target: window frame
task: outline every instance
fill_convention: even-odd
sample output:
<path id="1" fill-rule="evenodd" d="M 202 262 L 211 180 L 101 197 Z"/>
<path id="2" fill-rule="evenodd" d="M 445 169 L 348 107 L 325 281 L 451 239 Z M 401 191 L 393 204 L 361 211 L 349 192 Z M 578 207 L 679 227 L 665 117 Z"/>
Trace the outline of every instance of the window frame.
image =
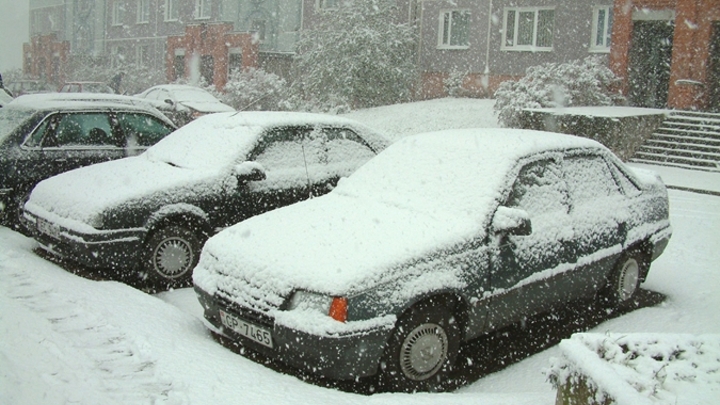
<path id="1" fill-rule="evenodd" d="M 210 0 L 195 0 L 195 11 L 194 20 L 206 20 L 212 18 L 212 4 Z"/>
<path id="2" fill-rule="evenodd" d="M 125 15 L 126 10 L 125 9 L 125 4 L 121 1 L 116 0 L 112 3 L 111 18 L 111 26 L 122 26 Z"/>
<path id="3" fill-rule="evenodd" d="M 319 10 L 332 10 L 340 8 L 340 1 L 342 0 L 317 0 L 316 3 L 316 8 Z M 332 3 L 332 6 L 327 4 Z"/>
<path id="4" fill-rule="evenodd" d="M 150 0 L 138 0 L 137 5 L 137 11 L 136 24 L 145 24 L 149 23 L 150 15 Z"/>
<path id="5" fill-rule="evenodd" d="M 548 7 L 505 7 L 503 10 L 503 34 L 501 42 L 501 50 L 509 51 L 551 52 L 554 50 L 555 36 L 555 6 Z M 540 24 L 540 14 L 545 11 L 552 11 L 552 35 L 550 38 L 551 46 L 538 46 L 538 28 Z M 533 23 L 532 40 L 530 45 L 517 45 L 519 34 L 520 13 L 533 13 Z M 512 39 L 514 44 L 508 46 L 508 17 L 510 12 L 514 12 L 514 18 L 512 23 L 513 33 Z"/>
<path id="6" fill-rule="evenodd" d="M 603 6 L 597 6 L 593 7 L 593 13 L 590 36 L 590 52 L 599 53 L 609 53 L 611 46 L 611 39 L 613 20 L 613 5 L 605 5 Z M 602 37 L 604 44 L 597 44 L 598 34 L 598 24 L 601 10 L 605 13 L 603 20 L 603 33 Z"/>
<path id="7" fill-rule="evenodd" d="M 450 9 L 440 10 L 439 17 L 438 38 L 437 49 L 468 49 L 470 46 L 469 36 L 471 9 L 460 8 L 462 9 Z M 464 40 L 465 43 L 460 45 L 452 45 L 453 21 L 454 21 L 453 16 L 454 13 L 464 14 L 467 19 L 466 32 Z M 445 22 L 448 21 L 447 34 L 447 41 L 446 39 L 446 29 Z"/>
<path id="8" fill-rule="evenodd" d="M 177 0 L 165 0 L 164 9 L 164 21 L 168 22 L 179 21 L 179 14 L 177 8 Z"/>

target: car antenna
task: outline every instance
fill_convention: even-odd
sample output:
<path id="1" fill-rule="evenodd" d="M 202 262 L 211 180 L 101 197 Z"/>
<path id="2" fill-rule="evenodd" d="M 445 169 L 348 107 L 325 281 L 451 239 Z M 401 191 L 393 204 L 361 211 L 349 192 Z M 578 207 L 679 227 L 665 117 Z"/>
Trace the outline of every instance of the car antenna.
<path id="1" fill-rule="evenodd" d="M 301 144 L 302 151 L 303 155 L 303 159 L 305 167 L 306 172 L 307 184 L 308 188 L 309 198 L 313 198 L 313 196 L 309 174 L 306 157 L 304 148 L 304 144 Z"/>

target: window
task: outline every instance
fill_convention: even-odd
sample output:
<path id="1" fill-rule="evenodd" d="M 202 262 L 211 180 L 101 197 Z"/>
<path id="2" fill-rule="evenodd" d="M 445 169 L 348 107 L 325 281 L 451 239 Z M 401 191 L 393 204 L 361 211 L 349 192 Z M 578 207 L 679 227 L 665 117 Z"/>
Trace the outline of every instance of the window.
<path id="1" fill-rule="evenodd" d="M 468 40 L 470 12 L 466 10 L 454 10 L 450 11 L 441 12 L 440 17 L 440 22 L 438 43 L 438 47 L 445 48 L 466 48 L 470 45 Z"/>
<path id="2" fill-rule="evenodd" d="M 228 72 L 230 73 L 234 71 L 239 70 L 238 71 L 242 69 L 242 48 L 231 48 L 229 51 Z"/>
<path id="3" fill-rule="evenodd" d="M 595 8 L 593 14 L 590 52 L 610 52 L 610 46 L 613 20 L 612 15 L 612 6 L 603 7 Z"/>
<path id="4" fill-rule="evenodd" d="M 178 15 L 179 17 L 177 6 L 177 0 L 165 0 L 165 21 L 174 21 L 178 20 Z"/>
<path id="5" fill-rule="evenodd" d="M 207 19 L 211 17 L 211 4 L 210 0 L 195 0 L 195 19 Z"/>
<path id="6" fill-rule="evenodd" d="M 251 23 L 251 31 L 255 32 L 258 41 L 264 41 L 266 38 L 266 21 L 262 19 L 254 19 Z"/>
<path id="7" fill-rule="evenodd" d="M 506 204 L 508 207 L 519 208 L 527 211 L 531 218 L 555 212 L 568 213 L 567 185 L 563 179 L 561 168 L 552 160 L 541 160 L 529 164 L 522 168 L 514 185 Z"/>
<path id="8" fill-rule="evenodd" d="M 504 33 L 505 39 L 501 49 L 510 50 L 521 50 L 525 51 L 546 50 L 552 50 L 554 30 L 554 9 L 548 8 L 509 8 L 505 10 Z"/>
<path id="9" fill-rule="evenodd" d="M 77 114 L 68 114 L 63 116 L 59 122 L 56 129 L 55 136 L 56 146 L 117 146 L 113 136 L 112 129 L 107 115 L 102 113 L 81 113 Z"/>
<path id="10" fill-rule="evenodd" d="M 136 49 L 136 63 L 138 63 L 147 66 L 150 62 L 150 57 L 149 46 L 137 46 Z"/>
<path id="11" fill-rule="evenodd" d="M 340 1 L 341 0 L 318 0 L 317 4 L 317 8 L 320 9 L 334 9 L 339 7 Z"/>
<path id="12" fill-rule="evenodd" d="M 565 172 L 565 178 L 574 203 L 581 204 L 593 202 L 597 202 L 600 198 L 620 195 L 620 191 L 611 172 L 604 159 L 599 156 L 581 155 L 568 157 L 564 160 Z"/>
<path id="13" fill-rule="evenodd" d="M 149 18 L 150 11 L 149 4 L 150 0 L 138 0 L 137 17 L 136 23 L 149 23 Z"/>
<path id="14" fill-rule="evenodd" d="M 174 130 L 173 129 L 154 117 L 145 114 L 135 113 L 117 113 L 118 121 L 123 132 L 128 139 L 128 145 L 147 146 L 151 146 Z"/>
<path id="15" fill-rule="evenodd" d="M 124 17 L 125 11 L 125 4 L 119 1 L 114 1 L 112 8 L 112 26 L 118 26 L 123 24 Z"/>
<path id="16" fill-rule="evenodd" d="M 185 54 L 184 49 L 177 49 L 174 56 L 173 63 L 173 67 L 175 78 L 175 80 L 185 77 Z"/>

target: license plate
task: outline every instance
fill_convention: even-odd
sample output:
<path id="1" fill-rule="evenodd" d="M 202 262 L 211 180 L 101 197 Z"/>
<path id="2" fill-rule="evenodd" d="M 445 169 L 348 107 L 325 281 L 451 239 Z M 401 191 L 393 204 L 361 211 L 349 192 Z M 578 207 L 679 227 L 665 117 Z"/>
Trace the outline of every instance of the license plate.
<path id="1" fill-rule="evenodd" d="M 37 230 L 41 233 L 48 235 L 56 239 L 60 239 L 60 228 L 57 226 L 45 220 L 38 218 L 37 221 Z"/>
<path id="2" fill-rule="evenodd" d="M 226 327 L 241 335 L 267 347 L 273 348 L 271 333 L 269 330 L 243 320 L 221 310 L 219 311 L 222 324 Z"/>

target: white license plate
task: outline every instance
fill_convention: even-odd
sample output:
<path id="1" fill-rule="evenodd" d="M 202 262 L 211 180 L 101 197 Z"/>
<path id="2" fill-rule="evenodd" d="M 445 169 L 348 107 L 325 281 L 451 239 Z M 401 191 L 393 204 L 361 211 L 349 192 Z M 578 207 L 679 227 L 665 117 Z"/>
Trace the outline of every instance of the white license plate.
<path id="1" fill-rule="evenodd" d="M 235 332 L 269 348 L 273 348 L 272 340 L 270 331 L 266 329 L 245 321 L 227 313 L 221 310 L 219 311 L 222 324 Z"/>
<path id="2" fill-rule="evenodd" d="M 60 228 L 57 226 L 45 220 L 38 218 L 37 221 L 37 230 L 41 233 L 48 235 L 56 239 L 60 239 Z"/>

